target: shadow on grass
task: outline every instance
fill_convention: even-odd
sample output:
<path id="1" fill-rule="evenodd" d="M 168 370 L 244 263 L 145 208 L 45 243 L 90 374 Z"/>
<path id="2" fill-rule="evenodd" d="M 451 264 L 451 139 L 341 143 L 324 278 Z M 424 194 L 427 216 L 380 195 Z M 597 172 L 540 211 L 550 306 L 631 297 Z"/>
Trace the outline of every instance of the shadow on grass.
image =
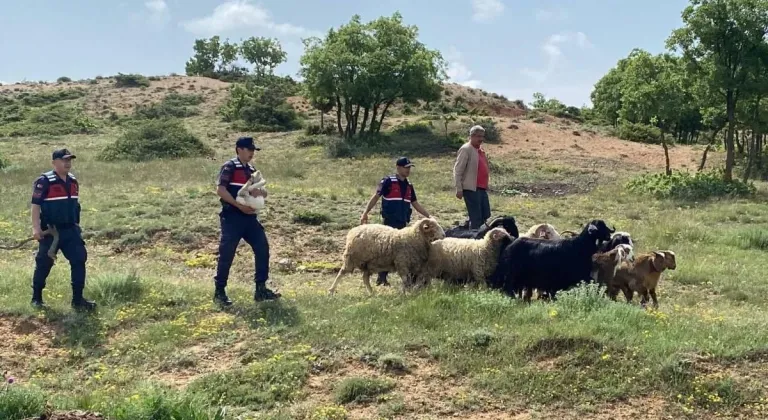
<path id="1" fill-rule="evenodd" d="M 247 322 L 250 328 L 255 329 L 266 326 L 286 326 L 291 327 L 299 325 L 302 321 L 300 313 L 296 307 L 283 301 L 277 300 L 278 301 L 263 302 L 253 305 L 239 306 L 225 310 L 241 318 Z"/>
<path id="2" fill-rule="evenodd" d="M 106 343 L 106 334 L 102 334 L 103 328 L 103 324 L 97 313 L 78 312 L 74 311 L 70 312 L 62 312 L 52 309 L 44 309 L 45 317 L 55 332 L 53 343 L 58 346 L 66 347 L 71 349 L 80 347 L 91 350 L 98 348 Z"/>

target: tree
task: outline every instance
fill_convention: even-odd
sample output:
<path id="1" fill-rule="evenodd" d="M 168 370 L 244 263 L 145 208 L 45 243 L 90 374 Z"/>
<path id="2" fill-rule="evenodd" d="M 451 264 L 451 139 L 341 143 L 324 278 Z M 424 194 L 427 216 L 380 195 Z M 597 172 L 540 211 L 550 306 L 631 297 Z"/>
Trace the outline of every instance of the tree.
<path id="1" fill-rule="evenodd" d="M 616 126 L 618 119 L 620 110 L 622 106 L 622 99 L 620 86 L 622 82 L 624 70 L 630 58 L 620 59 L 616 67 L 613 68 L 596 83 L 590 97 L 593 104 L 595 113 L 606 122 Z"/>
<path id="2" fill-rule="evenodd" d="M 241 75 L 245 73 L 243 69 L 234 65 L 238 57 L 239 45 L 231 43 L 227 39 L 222 43 L 219 35 L 206 39 L 197 39 L 193 47 L 195 54 L 191 59 L 187 61 L 185 69 L 188 76 L 203 76 L 207 77 L 218 78 L 225 74 Z"/>
<path id="3" fill-rule="evenodd" d="M 431 101 L 439 98 L 441 88 L 440 83 L 445 77 L 445 65 L 439 52 L 427 49 L 418 39 L 418 27 L 404 25 L 400 14 L 396 13 L 389 17 L 382 17 L 367 23 L 362 23 L 359 15 L 353 16 L 350 22 L 337 29 L 331 29 L 324 39 L 312 38 L 305 40 L 305 53 L 301 59 L 301 75 L 311 98 L 333 98 L 336 107 L 338 129 L 346 138 L 371 133 L 378 133 L 390 107 L 397 100 L 413 104 L 420 100 Z M 341 125 L 343 113 L 346 125 Z"/>
<path id="4" fill-rule="evenodd" d="M 674 31 L 667 41 L 668 48 L 681 50 L 685 58 L 692 64 L 692 68 L 701 76 L 706 76 L 711 89 L 720 92 L 725 103 L 728 128 L 725 141 L 726 151 L 726 164 L 724 175 L 726 181 L 731 181 L 735 159 L 734 146 L 734 131 L 736 127 L 736 113 L 738 101 L 748 94 L 748 76 L 759 63 L 758 54 L 765 42 L 765 37 L 768 32 L 768 0 L 691 0 L 690 5 L 683 11 L 682 16 L 685 26 Z"/>
<path id="5" fill-rule="evenodd" d="M 332 110 L 334 106 L 334 98 L 310 98 L 310 105 L 321 113 L 321 122 L 320 126 L 322 130 L 324 127 L 324 115 Z"/>
<path id="6" fill-rule="evenodd" d="M 280 42 L 276 39 L 260 37 L 252 37 L 243 41 L 240 48 L 240 51 L 244 60 L 253 65 L 255 73 L 258 77 L 262 77 L 266 75 L 271 75 L 275 67 L 282 63 L 286 60 L 287 56 L 286 52 L 282 48 Z"/>

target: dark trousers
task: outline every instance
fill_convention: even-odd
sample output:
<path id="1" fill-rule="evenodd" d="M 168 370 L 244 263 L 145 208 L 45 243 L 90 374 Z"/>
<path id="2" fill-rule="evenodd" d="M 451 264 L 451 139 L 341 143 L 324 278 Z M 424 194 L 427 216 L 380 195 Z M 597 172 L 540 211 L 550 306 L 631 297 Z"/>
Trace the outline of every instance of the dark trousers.
<path id="1" fill-rule="evenodd" d="M 255 216 L 247 215 L 234 211 L 225 211 L 220 214 L 221 232 L 217 270 L 214 280 L 217 288 L 222 288 L 226 287 L 231 266 L 238 246 L 241 239 L 250 245 L 254 253 L 255 263 L 255 282 L 263 284 L 269 279 L 269 244 L 263 227 Z"/>
<path id="2" fill-rule="evenodd" d="M 87 253 L 81 230 L 78 226 L 74 225 L 69 227 L 57 227 L 59 237 L 58 248 L 69 262 L 71 269 L 71 283 L 74 301 L 81 298 L 85 284 Z M 46 287 L 46 280 L 54 264 L 47 254 L 53 242 L 53 236 L 47 234 L 40 242 L 37 254 L 35 260 L 36 265 L 33 276 L 33 290 L 39 293 Z"/>
<path id="3" fill-rule="evenodd" d="M 384 219 L 382 224 L 398 229 L 402 229 L 408 226 L 406 222 L 395 221 Z M 379 272 L 377 282 L 378 285 L 384 284 L 387 282 L 388 272 Z"/>
<path id="4" fill-rule="evenodd" d="M 470 222 L 470 229 L 479 229 L 490 217 L 491 213 L 488 195 L 486 190 L 478 188 L 476 191 L 467 190 L 463 190 L 463 198 L 467 209 Z"/>

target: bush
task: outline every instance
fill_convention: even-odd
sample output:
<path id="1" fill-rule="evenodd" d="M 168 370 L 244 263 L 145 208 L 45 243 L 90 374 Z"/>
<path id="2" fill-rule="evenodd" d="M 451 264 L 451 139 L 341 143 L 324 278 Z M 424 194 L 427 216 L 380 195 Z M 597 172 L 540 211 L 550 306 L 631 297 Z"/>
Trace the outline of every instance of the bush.
<path id="1" fill-rule="evenodd" d="M 152 104 L 147 106 L 139 105 L 134 112 L 135 117 L 144 119 L 177 118 L 184 118 L 200 114 L 198 110 L 194 107 L 205 101 L 201 95 L 183 95 L 171 92 L 159 103 Z"/>
<path id="2" fill-rule="evenodd" d="M 305 129 L 305 134 L 310 136 L 317 135 L 332 135 L 336 133 L 336 128 L 332 125 L 326 125 L 323 127 L 317 124 L 309 124 Z"/>
<path id="3" fill-rule="evenodd" d="M 115 86 L 121 88 L 126 88 L 149 87 L 151 82 L 144 76 L 139 74 L 124 74 L 120 73 L 114 77 L 115 81 Z"/>
<path id="4" fill-rule="evenodd" d="M 54 104 L 36 109 L 26 109 L 15 106 L 3 108 L 0 112 L 0 133 L 0 137 L 6 136 L 11 137 L 41 135 L 56 136 L 71 134 L 91 134 L 97 132 L 97 124 L 80 109 L 62 104 Z"/>
<path id="5" fill-rule="evenodd" d="M 338 138 L 336 137 L 324 135 L 312 135 L 314 136 L 300 137 L 296 142 L 296 148 L 305 148 L 317 146 L 325 146 L 338 140 Z"/>
<path id="6" fill-rule="evenodd" d="M 271 86 L 259 86 L 250 80 L 244 84 L 235 84 L 230 89 L 230 97 L 220 111 L 226 121 L 235 123 L 236 127 L 241 129 L 270 132 L 300 129 L 301 125 L 296 112 L 287 102 L 284 95 L 279 87 Z"/>
<path id="7" fill-rule="evenodd" d="M 34 107 L 41 107 L 63 101 L 81 98 L 87 94 L 86 90 L 78 87 L 79 88 L 61 89 L 32 93 L 26 92 L 19 94 L 17 98 L 20 100 L 23 105 Z"/>
<path id="8" fill-rule="evenodd" d="M 4 157 L 1 153 L 0 155 L 0 169 L 4 169 L 4 168 L 8 167 L 9 163 Z"/>
<path id="9" fill-rule="evenodd" d="M 756 192 L 756 188 L 753 183 L 745 183 L 739 180 L 733 180 L 727 183 L 723 178 L 723 170 L 717 170 L 706 172 L 698 172 L 693 175 L 687 172 L 675 172 L 670 176 L 660 173 L 643 175 L 628 182 L 626 186 L 631 191 L 648 194 L 661 198 L 669 198 L 689 200 L 697 200 L 715 197 L 742 197 L 753 196 Z"/>
<path id="10" fill-rule="evenodd" d="M 485 130 L 485 142 L 488 143 L 495 144 L 500 143 L 501 139 L 501 131 L 497 126 L 495 121 L 491 119 L 485 119 L 472 122 L 466 126 L 462 133 L 459 133 L 463 136 L 469 136 L 469 130 L 472 126 L 477 125 L 481 125 Z"/>
<path id="11" fill-rule="evenodd" d="M 337 388 L 335 394 L 335 399 L 338 404 L 345 404 L 353 402 L 366 402 L 370 401 L 377 396 L 388 392 L 395 387 L 393 381 L 370 378 L 350 378 L 343 381 Z"/>
<path id="12" fill-rule="evenodd" d="M 625 122 L 622 122 L 614 129 L 612 134 L 619 138 L 630 141 L 654 144 L 660 144 L 661 131 L 656 127 L 645 124 Z"/>
<path id="13" fill-rule="evenodd" d="M 42 393 L 38 391 L 20 387 L 14 386 L 6 391 L 0 391 L 0 419 L 22 419 L 40 415 L 43 413 L 46 400 Z"/>
<path id="14" fill-rule="evenodd" d="M 59 77 L 57 80 L 58 83 L 67 83 L 72 81 L 71 78 L 65 76 L 63 77 Z"/>
<path id="15" fill-rule="evenodd" d="M 323 223 L 327 223 L 331 222 L 330 216 L 326 214 L 312 211 L 301 211 L 293 216 L 293 222 L 296 223 L 314 226 L 322 225 Z"/>
<path id="16" fill-rule="evenodd" d="M 101 154 L 101 159 L 108 161 L 124 160 L 139 161 L 146 161 L 165 158 L 174 159 L 192 157 L 208 157 L 213 155 L 213 150 L 207 146 L 197 137 L 188 131 L 178 119 L 161 119 L 159 120 L 151 120 L 129 130 L 112 145 L 104 149 Z"/>

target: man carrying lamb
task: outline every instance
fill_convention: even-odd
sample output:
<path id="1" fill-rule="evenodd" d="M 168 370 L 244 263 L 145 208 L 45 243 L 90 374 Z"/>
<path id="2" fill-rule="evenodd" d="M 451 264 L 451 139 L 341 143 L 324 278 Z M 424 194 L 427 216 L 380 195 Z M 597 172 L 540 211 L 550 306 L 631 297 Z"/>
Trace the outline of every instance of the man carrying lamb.
<path id="1" fill-rule="evenodd" d="M 222 207 L 220 214 L 221 232 L 217 270 L 215 281 L 214 302 L 227 306 L 232 304 L 225 291 L 230 269 L 240 240 L 244 239 L 252 248 L 255 258 L 255 290 L 254 301 L 273 300 L 279 298 L 280 294 L 272 291 L 265 286 L 269 276 L 269 244 L 264 230 L 253 209 L 243 204 L 238 203 L 235 198 L 239 190 L 248 180 L 256 170 L 250 163 L 254 155 L 254 151 L 261 150 L 254 143 L 252 137 L 241 137 L 237 140 L 235 149 L 237 156 L 222 165 L 218 178 L 217 191 Z M 260 190 L 254 190 L 251 194 L 255 196 L 259 195 L 266 197 L 266 191 Z"/>
<path id="2" fill-rule="evenodd" d="M 485 135 L 485 129 L 479 125 L 475 125 L 469 130 L 470 140 L 459 148 L 453 171 L 454 180 L 456 191 L 456 198 L 464 200 L 467 209 L 470 222 L 470 229 L 479 229 L 490 217 L 491 213 L 487 190 L 489 183 L 489 167 L 485 151 L 481 148 Z"/>
<path id="3" fill-rule="evenodd" d="M 383 224 L 398 229 L 402 229 L 410 223 L 412 211 L 411 206 L 427 219 L 431 216 L 417 201 L 416 194 L 413 186 L 408 179 L 411 169 L 415 165 L 406 157 L 400 157 L 396 162 L 396 173 L 385 177 L 380 182 L 375 193 L 370 199 L 365 210 L 360 219 L 361 224 L 367 224 L 368 216 L 380 197 L 382 198 L 381 212 L 383 220 Z M 377 285 L 389 285 L 387 278 L 388 272 L 378 272 Z"/>

